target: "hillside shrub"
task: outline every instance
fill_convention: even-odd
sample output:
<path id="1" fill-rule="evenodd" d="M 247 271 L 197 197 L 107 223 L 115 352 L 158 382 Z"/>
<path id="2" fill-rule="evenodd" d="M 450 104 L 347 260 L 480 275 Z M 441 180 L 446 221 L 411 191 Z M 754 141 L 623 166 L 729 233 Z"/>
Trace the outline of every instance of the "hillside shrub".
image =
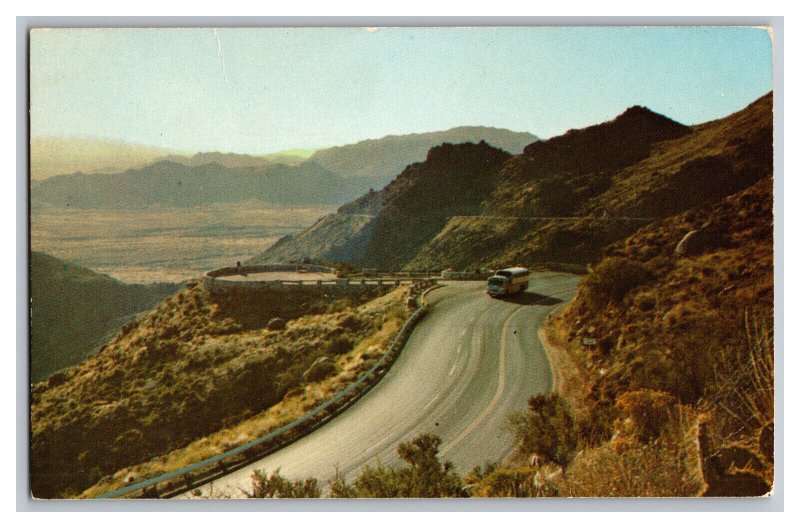
<path id="1" fill-rule="evenodd" d="M 655 277 L 663 276 L 670 272 L 674 267 L 674 263 L 672 259 L 665 255 L 658 255 L 648 260 L 644 264 L 645 268 Z"/>
<path id="2" fill-rule="evenodd" d="M 87 478 L 90 469 L 97 466 L 107 477 L 126 467 L 144 463 L 149 471 L 167 464 L 156 458 L 176 449 L 193 456 L 214 453 L 212 446 L 190 444 L 195 440 L 237 425 L 281 401 L 291 391 L 300 395 L 307 384 L 302 375 L 319 356 L 326 355 L 333 361 L 318 366 L 310 377 L 317 381 L 336 373 L 335 356 L 326 352 L 330 343 L 337 352 L 349 350 L 382 326 L 383 311 L 396 304 L 402 312 L 402 291 L 376 303 L 375 307 L 346 308 L 341 314 L 321 315 L 333 301 L 326 298 L 317 299 L 318 305 L 304 307 L 294 296 L 246 296 L 244 306 L 225 306 L 195 283 L 139 320 L 138 326 L 112 340 L 102 352 L 36 389 L 31 410 L 32 492 L 38 498 L 74 495 L 97 483 Z M 262 327 L 244 332 L 236 318 L 253 312 L 265 324 L 277 314 L 286 320 L 299 315 L 283 332 L 269 332 Z M 300 405 L 317 406 L 317 399 L 309 399 Z M 292 304 L 284 314 L 282 300 Z M 394 330 L 394 321 L 390 321 L 386 336 Z M 370 291 L 367 296 L 373 298 L 379 293 Z M 111 485 L 102 484 L 103 492 Z"/>
<path id="3" fill-rule="evenodd" d="M 62 371 L 52 374 L 48 379 L 48 387 L 51 388 L 56 387 L 63 384 L 69 377 L 67 371 Z"/>
<path id="4" fill-rule="evenodd" d="M 563 397 L 557 394 L 532 396 L 528 401 L 528 412 L 513 415 L 509 418 L 510 424 L 516 438 L 518 451 L 523 455 L 537 454 L 555 463 L 565 469 L 574 456 L 577 449 L 579 437 L 579 428 L 568 403 Z"/>
<path id="5" fill-rule="evenodd" d="M 354 344 L 353 340 L 349 337 L 343 335 L 339 335 L 334 337 L 329 343 L 327 347 L 327 353 L 336 356 L 344 354 L 352 350 Z"/>
<path id="6" fill-rule="evenodd" d="M 652 310 L 656 307 L 657 301 L 656 297 L 652 293 L 644 292 L 636 296 L 634 300 L 634 304 L 637 309 L 643 312 L 648 312 Z"/>
<path id="7" fill-rule="evenodd" d="M 706 156 L 690 160 L 684 164 L 674 176 L 675 188 L 682 190 L 681 194 L 692 196 L 699 204 L 711 199 L 734 193 L 750 183 L 735 172 L 733 167 L 729 161 L 719 156 Z"/>
<path id="8" fill-rule="evenodd" d="M 557 496 L 557 491 L 555 487 L 537 474 L 541 470 L 532 467 L 497 468 L 486 475 L 475 487 L 476 496 L 489 497 L 550 497 Z"/>
<path id="9" fill-rule="evenodd" d="M 621 449 L 611 444 L 605 444 L 600 447 L 586 450 L 575 458 L 563 480 L 557 482 L 558 494 L 562 496 L 581 497 L 683 497 L 699 495 L 703 488 L 703 483 L 696 470 L 696 449 L 694 455 L 679 444 L 658 441 L 647 444 L 635 444 Z"/>
<path id="10" fill-rule="evenodd" d="M 715 454 L 708 462 L 715 466 L 722 479 L 716 486 L 717 490 L 728 488 L 726 493 L 742 485 L 739 481 L 748 476 L 743 473 L 749 473 L 750 478 L 757 477 L 768 490 L 774 482 L 774 393 L 774 332 L 770 321 L 747 313 L 745 320 L 744 347 L 726 350 L 712 380 L 708 400 L 718 408 L 713 419 L 707 424 L 708 440 L 706 450 Z M 744 459 L 732 464 L 727 460 L 726 451 L 751 453 Z"/>
<path id="11" fill-rule="evenodd" d="M 458 497 L 464 496 L 461 480 L 450 462 L 441 462 L 438 457 L 441 440 L 437 435 L 423 434 L 407 442 L 401 443 L 398 447 L 397 452 L 406 465 L 398 469 L 389 468 L 380 464 L 365 467 L 352 485 L 337 475 L 331 483 L 331 497 L 342 498 L 360 497 L 365 498 L 425 498 Z"/>
<path id="12" fill-rule="evenodd" d="M 648 390 L 638 390 L 625 393 L 617 399 L 616 406 L 625 425 L 630 426 L 633 434 L 639 442 L 645 444 L 660 437 L 665 427 L 669 425 L 675 411 L 677 402 L 674 397 L 664 392 Z"/>
<path id="13" fill-rule="evenodd" d="M 548 177 L 537 181 L 531 192 L 531 199 L 534 213 L 538 216 L 564 216 L 572 213 L 579 203 L 578 196 L 574 189 L 560 177 Z"/>
<path id="14" fill-rule="evenodd" d="M 584 281 L 584 290 L 589 302 L 596 305 L 600 305 L 610 302 L 620 303 L 626 294 L 638 286 L 649 283 L 653 279 L 652 275 L 642 263 L 625 257 L 609 257 L 604 259 L 597 265 L 592 273 L 588 275 Z"/>
<path id="15" fill-rule="evenodd" d="M 293 481 L 281 476 L 278 469 L 268 476 L 265 471 L 256 469 L 251 476 L 252 490 L 244 494 L 249 498 L 319 498 L 321 494 L 320 488 L 317 480 L 313 478 Z"/>

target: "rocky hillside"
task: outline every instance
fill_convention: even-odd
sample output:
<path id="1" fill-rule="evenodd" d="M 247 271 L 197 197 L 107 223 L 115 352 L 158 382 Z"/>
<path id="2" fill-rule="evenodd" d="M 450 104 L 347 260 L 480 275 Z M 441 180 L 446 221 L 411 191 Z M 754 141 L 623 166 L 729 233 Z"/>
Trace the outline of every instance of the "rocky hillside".
<path id="1" fill-rule="evenodd" d="M 383 342 L 374 343 L 374 337 L 389 326 L 382 338 L 391 340 L 406 312 L 401 294 L 367 301 L 383 293 L 376 290 L 350 292 L 334 297 L 321 297 L 314 291 L 266 294 L 262 292 L 211 295 L 194 282 L 136 321 L 128 325 L 96 355 L 31 387 L 31 477 L 33 496 L 41 498 L 73 496 L 120 469 L 154 459 L 229 426 L 240 423 L 282 401 L 289 392 L 302 396 L 308 382 L 333 376 L 344 370 L 349 374 L 340 384 L 355 379 L 351 368 L 378 357 L 357 358 L 347 355 L 364 339 L 383 347 Z M 324 372 L 309 372 L 309 368 L 322 356 L 329 358 Z M 284 325 L 268 324 L 275 316 L 284 319 Z M 243 443 L 235 437 L 225 441 Z M 215 446 L 218 453 L 226 446 Z"/>
<path id="2" fill-rule="evenodd" d="M 463 145 L 431 150 L 426 161 L 410 166 L 382 191 L 370 194 L 344 207 L 313 229 L 328 236 L 335 232 L 336 245 L 328 246 L 312 231 L 283 240 L 257 258 L 261 263 L 296 257 L 324 260 L 343 260 L 358 266 L 421 269 L 496 267 L 557 261 L 584 265 L 598 259 L 604 246 L 624 238 L 650 222 L 716 200 L 746 188 L 772 173 L 772 96 L 771 92 L 730 117 L 690 128 L 642 107 L 632 107 L 613 120 L 530 145 L 518 156 L 488 156 L 485 163 L 469 157 L 492 147 Z M 365 215 L 357 222 L 344 217 L 357 214 Z"/>
<path id="3" fill-rule="evenodd" d="M 347 178 L 361 179 L 376 189 L 382 188 L 409 165 L 413 163 L 422 162 L 431 148 L 444 143 L 476 143 L 484 141 L 495 147 L 517 155 L 528 145 L 537 140 L 536 136 L 525 132 L 513 132 L 508 130 L 488 127 L 471 127 L 465 126 L 437 132 L 402 135 L 391 135 L 382 138 L 362 141 L 354 144 L 330 148 L 315 152 L 311 159 L 330 170 Z"/>
<path id="4" fill-rule="evenodd" d="M 363 214 L 337 214 L 326 215 L 300 234 L 283 236 L 266 252 L 249 259 L 248 264 L 263 264 L 293 262 L 311 260 L 329 262 L 352 262 L 358 260 L 366 249 L 366 242 L 371 239 L 373 215 Z"/>
<path id="5" fill-rule="evenodd" d="M 576 300 L 557 322 L 561 337 L 588 374 L 582 402 L 586 407 L 585 420 L 593 426 L 585 432 L 586 441 L 603 451 L 619 437 L 626 411 L 650 431 L 650 441 L 663 435 L 677 437 L 679 446 L 692 455 L 702 470 L 702 493 L 708 496 L 763 495 L 771 489 L 773 476 L 774 394 L 773 325 L 774 293 L 773 270 L 773 179 L 764 178 L 748 188 L 723 199 L 650 224 L 603 251 L 605 255 L 580 287 Z M 659 424 L 652 419 L 657 416 L 669 417 Z"/>
<path id="6" fill-rule="evenodd" d="M 456 145 L 446 144 L 432 148 L 424 162 L 412 164 L 380 192 L 371 192 L 340 208 L 335 215 L 328 216 L 301 234 L 285 237 L 264 253 L 254 258 L 253 263 L 274 262 L 293 257 L 330 261 L 343 261 L 362 266 L 384 270 L 399 269 L 442 229 L 452 215 L 479 215 L 482 202 L 497 184 L 501 168 L 512 156 L 483 142 Z"/>
<path id="7" fill-rule="evenodd" d="M 178 284 L 129 285 L 107 276 L 39 252 L 32 252 L 30 266 L 31 294 L 31 332 L 30 355 L 31 381 L 37 382 L 62 369 L 79 363 L 139 313 L 150 309 L 179 288 Z"/>

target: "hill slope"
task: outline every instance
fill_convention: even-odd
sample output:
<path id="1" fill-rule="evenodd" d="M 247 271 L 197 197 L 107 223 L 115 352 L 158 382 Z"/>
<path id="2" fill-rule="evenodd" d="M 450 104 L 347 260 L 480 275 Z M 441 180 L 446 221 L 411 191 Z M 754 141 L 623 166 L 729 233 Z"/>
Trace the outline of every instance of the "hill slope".
<path id="1" fill-rule="evenodd" d="M 231 153 L 211 152 L 200 152 L 190 156 L 173 155 L 164 157 L 161 161 L 168 161 L 192 167 L 196 167 L 211 164 L 217 164 L 223 167 L 231 168 L 250 167 L 265 167 L 274 163 L 263 157 L 248 155 Z M 285 163 L 288 165 L 292 163 Z"/>
<path id="2" fill-rule="evenodd" d="M 363 356 L 369 345 L 386 346 L 406 315 L 402 289 L 371 300 L 385 292 L 353 290 L 323 297 L 311 289 L 294 292 L 258 292 L 211 295 L 195 281 L 125 328 L 101 351 L 75 367 L 31 387 L 31 489 L 36 498 L 73 497 L 105 476 L 129 466 L 148 461 L 165 462 L 170 452 L 227 427 L 233 427 L 294 396 L 294 406 L 313 405 L 322 387 L 333 395 L 366 370 L 379 355 Z M 204 444 L 201 450 L 185 455 L 203 458 L 266 433 L 240 430 L 221 445 Z M 320 380 L 310 376 L 307 370 L 322 356 L 329 358 L 335 367 Z M 277 315 L 288 321 L 285 329 L 269 329 L 268 322 Z M 324 386 L 312 385 L 319 380 Z"/>
<path id="3" fill-rule="evenodd" d="M 446 144 L 431 148 L 425 162 L 412 164 L 380 192 L 371 192 L 340 208 L 335 215 L 328 216 L 301 234 L 286 237 L 250 261 L 254 263 L 274 262 L 306 258 L 331 261 L 343 261 L 358 265 L 386 270 L 400 268 L 420 250 L 445 224 L 450 216 L 478 214 L 483 200 L 497 183 L 500 168 L 512 156 L 483 142 L 456 145 Z"/>
<path id="4" fill-rule="evenodd" d="M 484 141 L 495 147 L 513 154 L 521 153 L 526 146 L 537 140 L 537 137 L 529 133 L 488 127 L 470 127 L 464 126 L 436 132 L 402 135 L 392 135 L 381 138 L 362 141 L 354 144 L 330 148 L 315 152 L 311 159 L 330 170 L 347 178 L 358 178 L 376 189 L 381 188 L 410 164 L 423 161 L 431 148 L 444 143 L 476 143 Z"/>
<path id="5" fill-rule="evenodd" d="M 337 248 L 330 248 L 312 231 L 282 241 L 256 258 L 265 262 L 296 256 L 331 260 L 335 257 L 355 265 L 403 267 L 410 269 L 476 268 L 560 261 L 584 265 L 599 258 L 603 247 L 626 236 L 647 223 L 735 193 L 772 174 L 772 94 L 767 94 L 746 108 L 726 118 L 690 128 L 641 107 L 630 108 L 614 120 L 529 145 L 522 154 L 482 165 L 467 153 L 477 154 L 477 147 L 460 146 L 431 150 L 425 162 L 410 166 L 382 191 L 368 195 L 341 208 L 336 215 L 322 221 L 325 227 L 346 226 L 337 232 Z M 357 213 L 373 215 L 372 221 L 355 225 L 344 217 Z"/>
<path id="6" fill-rule="evenodd" d="M 409 267 L 453 266 L 458 267 L 501 266 L 516 262 L 562 261 L 584 265 L 597 259 L 605 245 L 625 237 L 652 219 L 666 217 L 705 203 L 710 203 L 749 186 L 772 173 L 772 95 L 768 94 L 741 111 L 720 120 L 685 129 L 669 125 L 665 128 L 661 116 L 651 116 L 655 126 L 671 131 L 678 136 L 661 135 L 664 140 L 647 142 L 649 152 L 640 147 L 638 160 L 634 157 L 615 158 L 613 152 L 603 156 L 603 164 L 581 161 L 578 167 L 537 163 L 542 150 L 547 157 L 547 143 L 564 141 L 558 138 L 536 145 L 536 150 L 515 158 L 505 167 L 502 182 L 484 207 L 483 215 L 505 217 L 501 219 L 451 219 L 446 229 L 410 263 Z M 630 141 L 618 139 L 605 145 L 627 151 Z M 538 216 L 575 216 L 582 220 L 530 218 Z M 617 128 L 624 115 L 607 124 L 608 128 Z M 585 149 L 570 148 L 580 158 L 585 159 Z M 577 139 L 582 131 L 570 133 Z M 476 248 L 465 252 L 455 248 Z M 635 139 L 640 134 L 634 133 L 627 136 Z M 598 143 L 593 149 L 605 150 Z M 564 150 L 560 144 L 554 150 Z"/>
<path id="7" fill-rule="evenodd" d="M 586 454 L 646 451 L 641 439 L 619 450 L 627 425 L 623 414 L 631 411 L 635 425 L 663 441 L 672 436 L 701 468 L 702 487 L 699 492 L 707 496 L 756 496 L 768 493 L 773 484 L 774 386 L 773 331 L 774 291 L 772 178 L 766 177 L 742 191 L 715 202 L 655 222 L 604 250 L 605 256 L 579 288 L 576 300 L 557 322 L 561 337 L 573 354 L 575 362 L 587 369 L 582 405 L 592 426 L 584 441 L 593 446 Z M 591 469 L 584 464 L 566 470 L 582 494 L 607 495 L 613 490 L 592 484 Z M 664 466 L 650 469 L 659 474 L 677 474 L 673 458 Z M 690 232 L 696 233 L 685 245 L 684 255 L 675 254 L 676 245 Z M 672 418 L 655 421 L 651 417 L 672 414 Z M 596 346 L 586 345 L 586 337 L 596 341 Z"/>
<path id="8" fill-rule="evenodd" d="M 30 352 L 31 380 L 36 383 L 57 371 L 81 362 L 96 348 L 138 313 L 150 309 L 177 289 L 178 285 L 169 284 L 151 285 L 127 285 L 112 278 L 66 262 L 43 253 L 31 252 L 31 337 Z"/>

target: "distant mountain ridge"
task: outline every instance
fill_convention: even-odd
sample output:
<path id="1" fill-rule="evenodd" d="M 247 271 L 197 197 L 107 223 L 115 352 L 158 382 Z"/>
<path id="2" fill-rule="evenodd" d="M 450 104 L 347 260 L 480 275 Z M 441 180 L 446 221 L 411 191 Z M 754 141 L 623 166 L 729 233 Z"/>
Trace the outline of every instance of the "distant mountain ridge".
<path id="1" fill-rule="evenodd" d="M 352 144 L 319 150 L 312 155 L 310 159 L 346 178 L 359 178 L 367 180 L 376 189 L 383 187 L 410 164 L 424 161 L 430 148 L 446 143 L 476 143 L 484 141 L 493 146 L 512 154 L 520 154 L 525 147 L 539 138 L 527 132 L 515 132 L 505 129 L 476 126 L 463 126 L 435 132 L 400 135 L 389 135 L 379 139 L 369 139 Z"/>
<path id="2" fill-rule="evenodd" d="M 253 200 L 282 205 L 346 203 L 373 188 L 381 188 L 408 165 L 424 160 L 430 148 L 441 144 L 485 141 L 510 153 L 518 153 L 536 137 L 531 134 L 486 127 L 458 127 L 446 131 L 385 137 L 344 146 L 318 150 L 294 149 L 261 156 L 215 152 L 202 152 L 190 156 L 156 149 L 134 160 L 122 156 L 114 163 L 98 169 L 60 173 L 32 184 L 32 198 L 40 203 L 83 208 L 206 205 L 217 202 L 233 202 Z M 37 150 L 38 159 L 46 154 L 46 148 Z M 95 167 L 89 162 L 72 167 Z"/>
<path id="3" fill-rule="evenodd" d="M 137 169 L 161 161 L 170 161 L 193 167 L 214 163 L 230 168 L 245 167 L 264 167 L 277 164 L 296 165 L 303 163 L 314 153 L 315 149 L 293 149 L 262 155 L 254 155 L 225 152 L 201 152 L 190 154 L 172 149 L 133 144 L 121 141 L 76 137 L 61 137 L 39 136 L 30 139 L 31 179 L 36 182 L 58 175 L 79 173 L 92 174 L 107 174 L 124 172 L 131 169 Z"/>
<path id="4" fill-rule="evenodd" d="M 158 161 L 169 161 L 192 167 L 213 164 L 217 164 L 229 168 L 252 167 L 265 167 L 278 164 L 289 165 L 298 165 L 304 162 L 310 155 L 299 155 L 302 151 L 294 150 L 259 156 L 245 154 L 214 152 L 200 152 L 191 156 L 173 155 L 169 155 Z"/>
<path id="5" fill-rule="evenodd" d="M 138 145 L 117 141 L 85 138 L 53 137 L 32 137 L 30 141 L 30 170 L 31 178 L 34 182 L 60 174 L 69 174 L 78 172 L 95 173 L 110 173 L 119 172 L 132 168 L 142 167 L 159 159 L 169 156 L 180 156 L 179 152 L 169 149 Z"/>
<path id="6" fill-rule="evenodd" d="M 481 203 L 496 184 L 499 170 L 511 155 L 484 142 L 454 145 L 447 143 L 431 148 L 425 161 L 410 165 L 380 192 L 371 191 L 358 199 L 339 208 L 336 214 L 324 217 L 302 234 L 285 236 L 265 252 L 250 260 L 253 264 L 298 260 L 308 258 L 348 262 L 370 267 L 389 269 L 400 267 L 443 227 L 449 216 L 479 214 Z"/>
<path id="7" fill-rule="evenodd" d="M 360 194 L 362 189 L 312 162 L 307 162 L 294 166 L 278 164 L 261 167 L 225 167 L 216 163 L 197 166 L 187 166 L 177 162 L 164 160 L 139 169 L 132 169 L 122 173 L 103 175 L 81 173 L 55 176 L 43 181 L 31 191 L 33 200 L 60 206 L 87 208 L 115 207 L 120 208 L 158 205 L 183 207 L 255 200 L 278 205 L 321 204 L 339 204 Z"/>

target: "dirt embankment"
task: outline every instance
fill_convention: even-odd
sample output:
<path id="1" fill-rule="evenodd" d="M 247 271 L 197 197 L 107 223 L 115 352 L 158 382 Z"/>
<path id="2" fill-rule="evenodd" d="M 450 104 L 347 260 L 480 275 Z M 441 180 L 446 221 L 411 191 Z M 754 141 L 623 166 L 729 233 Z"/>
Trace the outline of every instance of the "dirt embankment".
<path id="1" fill-rule="evenodd" d="M 538 334 L 550 362 L 553 381 L 553 392 L 560 394 L 569 401 L 573 408 L 579 409 L 583 407 L 583 394 L 587 377 L 585 370 L 578 359 L 568 350 L 568 343 L 561 327 L 556 324 L 557 318 L 566 307 L 561 307 L 552 313 L 548 318 L 547 323 L 539 328 Z"/>

